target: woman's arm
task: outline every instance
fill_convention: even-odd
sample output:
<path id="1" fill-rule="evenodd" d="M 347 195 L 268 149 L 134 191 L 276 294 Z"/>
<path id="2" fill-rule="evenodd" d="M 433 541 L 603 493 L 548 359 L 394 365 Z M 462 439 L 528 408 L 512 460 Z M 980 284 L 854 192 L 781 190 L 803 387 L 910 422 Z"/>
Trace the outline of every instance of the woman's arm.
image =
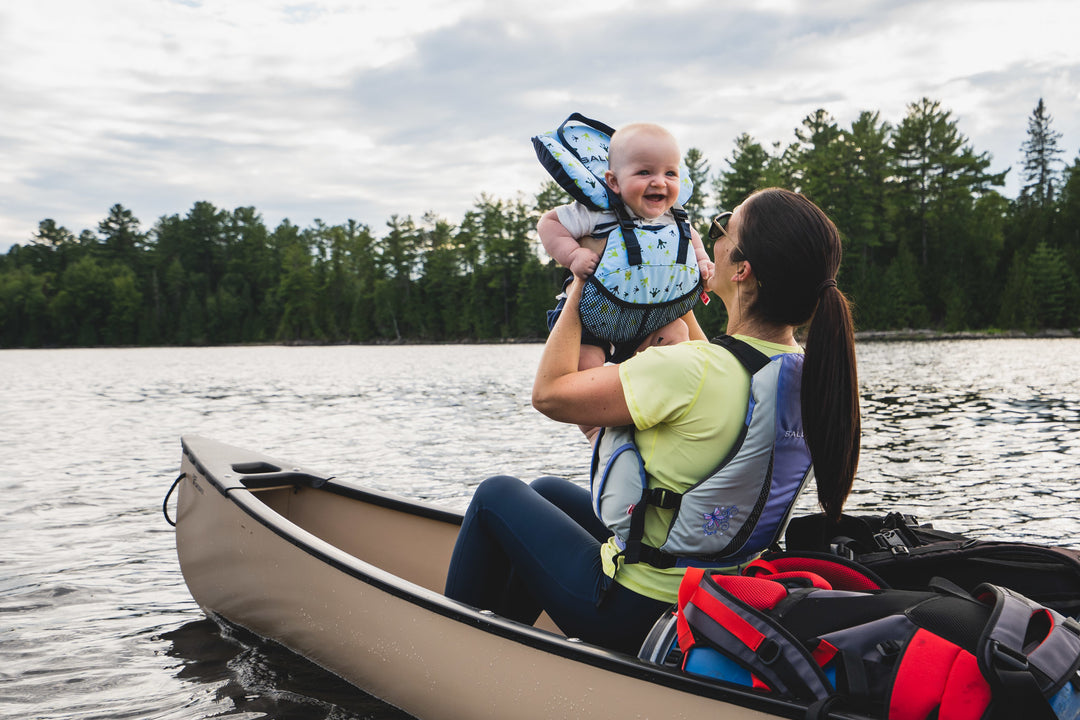
<path id="1" fill-rule="evenodd" d="M 567 290 L 567 299 L 559 318 L 550 334 L 540 361 L 533 387 L 532 405 L 543 414 L 556 421 L 593 426 L 615 426 L 633 423 L 623 392 L 618 366 L 608 365 L 583 371 L 578 371 L 581 330 L 579 304 L 584 281 L 576 277 Z"/>
<path id="2" fill-rule="evenodd" d="M 692 309 L 682 317 L 683 321 L 687 324 L 689 332 L 689 340 L 708 340 L 708 338 L 700 326 Z"/>

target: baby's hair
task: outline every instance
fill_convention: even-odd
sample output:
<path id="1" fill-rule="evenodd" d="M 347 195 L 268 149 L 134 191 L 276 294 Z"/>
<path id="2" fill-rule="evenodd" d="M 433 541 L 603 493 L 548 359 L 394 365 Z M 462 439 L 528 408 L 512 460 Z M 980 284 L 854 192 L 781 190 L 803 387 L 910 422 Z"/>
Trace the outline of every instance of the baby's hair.
<path id="1" fill-rule="evenodd" d="M 669 140 L 679 153 L 679 146 L 673 135 L 665 128 L 657 124 L 640 122 L 629 124 L 621 127 L 612 135 L 609 150 L 609 166 L 614 170 L 616 166 L 621 160 L 622 153 L 627 144 L 637 137 L 642 135 Z"/>

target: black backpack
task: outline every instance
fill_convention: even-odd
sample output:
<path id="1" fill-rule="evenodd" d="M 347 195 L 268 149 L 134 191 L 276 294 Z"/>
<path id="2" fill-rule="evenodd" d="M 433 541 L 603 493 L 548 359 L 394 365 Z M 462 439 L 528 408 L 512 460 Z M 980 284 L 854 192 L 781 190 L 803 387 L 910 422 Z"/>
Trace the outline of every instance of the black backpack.
<path id="1" fill-rule="evenodd" d="M 686 571 L 675 612 L 657 623 L 642 649 L 641 658 L 680 667 L 687 673 L 760 689 L 808 704 L 807 718 L 824 717 L 835 705 L 891 720 L 1073 719 L 1080 711 L 1080 624 L 1009 590 L 985 583 L 970 593 L 947 581 L 934 582 L 928 590 L 900 590 L 873 586 L 880 581 L 872 572 L 862 572 L 857 564 L 822 556 L 779 555 L 750 564 L 749 575 L 733 576 L 696 568 Z"/>
<path id="2" fill-rule="evenodd" d="M 878 574 L 892 588 L 925 589 L 934 577 L 946 578 L 970 592 L 983 582 L 1015 589 L 1030 599 L 1070 617 L 1080 616 L 1080 551 L 1062 547 L 1054 547 L 1018 542 L 986 541 L 936 529 L 931 524 L 920 524 L 913 516 L 895 512 L 880 516 L 842 516 L 838 523 L 830 523 L 820 514 L 796 518 L 791 521 L 785 534 L 785 547 L 790 553 L 823 552 L 855 561 Z"/>

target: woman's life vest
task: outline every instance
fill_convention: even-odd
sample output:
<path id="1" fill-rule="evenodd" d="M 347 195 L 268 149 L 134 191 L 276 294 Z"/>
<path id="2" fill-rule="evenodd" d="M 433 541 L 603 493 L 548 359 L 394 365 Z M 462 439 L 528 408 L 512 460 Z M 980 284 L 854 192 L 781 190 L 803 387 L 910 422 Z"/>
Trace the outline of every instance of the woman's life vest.
<path id="1" fill-rule="evenodd" d="M 642 659 L 681 667 L 685 672 L 752 687 L 809 704 L 808 718 L 824 717 L 833 704 L 893 720 L 979 720 L 1023 717 L 1029 720 L 1073 720 L 1080 715 L 1080 624 L 1007 588 L 984 583 L 970 593 L 942 579 L 921 592 L 875 587 L 873 572 L 861 577 L 837 558 L 781 555 L 767 561 L 755 561 L 748 570 L 757 576 L 732 576 L 691 568 L 682 581 L 676 613 L 659 621 L 642 650 Z M 826 571 L 830 563 L 840 569 L 839 575 Z M 799 570 L 809 566 L 822 573 Z"/>
<path id="2" fill-rule="evenodd" d="M 537 157 L 556 182 L 576 200 L 595 211 L 609 211 L 615 216 L 613 221 L 594 229 L 593 236 L 606 237 L 606 246 L 595 271 L 584 287 L 580 304 L 580 312 L 584 329 L 596 336 L 614 343 L 638 341 L 690 311 L 697 301 L 702 285 L 696 256 L 692 248 L 689 218 L 681 206 L 691 195 L 694 187 L 684 162 L 680 167 L 681 190 L 678 203 L 671 209 L 676 224 L 645 225 L 637 224 L 619 196 L 608 188 L 604 179 L 608 164 L 609 141 L 614 130 L 607 125 L 574 113 L 555 130 L 532 138 Z"/>
<path id="3" fill-rule="evenodd" d="M 591 467 L 591 489 L 595 513 L 616 536 L 625 563 L 645 562 L 657 568 L 684 566 L 726 567 L 744 563 L 776 543 L 784 532 L 797 496 L 814 474 L 803 431 L 800 402 L 803 355 L 785 352 L 770 358 L 744 342 L 727 335 L 713 340 L 734 354 L 752 376 L 744 426 L 733 447 L 715 470 L 683 493 L 652 487 L 633 438 L 633 427 L 603 428 L 595 443 Z M 657 548 L 643 543 L 645 515 L 650 506 L 675 510 L 664 542 Z"/>

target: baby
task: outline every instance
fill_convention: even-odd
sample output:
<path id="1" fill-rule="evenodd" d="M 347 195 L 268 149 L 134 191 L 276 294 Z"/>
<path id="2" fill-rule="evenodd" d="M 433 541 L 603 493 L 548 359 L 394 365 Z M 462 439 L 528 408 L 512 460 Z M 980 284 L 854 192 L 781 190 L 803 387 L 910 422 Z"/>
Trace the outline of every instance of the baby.
<path id="1" fill-rule="evenodd" d="M 658 125 L 639 123 L 623 127 L 612 135 L 605 181 L 612 192 L 619 196 L 637 224 L 658 225 L 672 224 L 676 222 L 671 210 L 679 198 L 681 154 L 677 142 L 668 131 Z M 597 227 L 614 225 L 616 216 L 610 211 L 594 211 L 577 201 L 549 211 L 542 216 L 537 227 L 541 241 L 548 254 L 578 277 L 586 278 L 596 270 L 606 240 L 593 236 Z M 609 358 L 619 362 L 637 351 L 656 344 L 671 344 L 687 338 L 688 328 L 683 320 L 677 320 L 652 334 L 642 343 L 624 347 L 587 333 L 583 334 L 579 368 L 584 369 L 603 365 Z M 713 266 L 697 232 L 691 226 L 691 241 L 703 279 L 707 281 L 713 273 Z M 549 326 L 553 326 L 562 308 L 561 300 L 555 310 L 549 312 Z"/>

